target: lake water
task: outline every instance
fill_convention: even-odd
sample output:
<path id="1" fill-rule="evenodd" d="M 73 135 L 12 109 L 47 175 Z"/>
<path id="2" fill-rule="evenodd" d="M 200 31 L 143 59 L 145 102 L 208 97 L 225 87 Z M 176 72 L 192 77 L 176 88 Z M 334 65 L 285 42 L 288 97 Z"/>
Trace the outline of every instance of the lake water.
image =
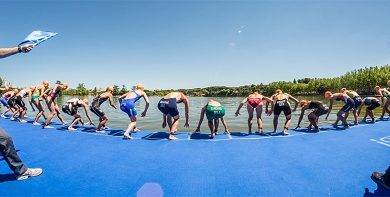
<path id="1" fill-rule="evenodd" d="M 199 119 L 201 108 L 207 103 L 210 98 L 218 101 L 227 108 L 225 117 L 230 131 L 247 131 L 247 119 L 248 115 L 245 104 L 240 112 L 241 115 L 236 118 L 234 114 L 239 104 L 244 98 L 242 97 L 212 97 L 189 97 L 190 101 L 190 129 L 184 128 L 185 119 L 184 116 L 184 105 L 179 103 L 178 107 L 182 118 L 177 131 L 193 131 L 196 129 Z M 162 120 L 162 113 L 157 108 L 157 104 L 161 97 L 150 97 L 150 106 L 146 117 L 138 117 L 137 127 L 142 130 L 164 131 L 168 131 L 168 127 L 164 129 L 161 128 Z M 119 108 L 116 110 L 109 106 L 108 102 L 102 104 L 101 109 L 108 115 L 109 119 L 107 126 L 112 128 L 123 129 L 127 128 L 129 121 L 127 114 L 123 113 Z M 332 124 L 336 118 L 336 112 L 342 107 L 342 102 L 335 102 L 335 105 L 327 121 L 324 119 L 325 115 L 320 118 L 320 124 Z M 263 127 L 265 131 L 270 131 L 273 129 L 272 122 L 273 115 L 268 116 L 263 112 L 262 116 L 263 122 Z M 317 100 L 322 101 L 328 105 L 328 103 L 321 96 L 297 96 L 296 99 Z M 300 107 L 298 107 L 296 112 L 293 112 L 291 128 L 295 128 L 300 114 Z M 136 105 L 138 114 L 141 114 L 144 109 L 145 103 L 142 98 Z M 63 96 L 57 99 L 60 108 L 64 102 L 75 97 L 67 96 Z M 282 130 L 285 119 L 283 112 L 279 118 L 279 123 L 278 130 Z M 205 116 L 201 129 L 202 132 L 209 132 L 207 125 L 207 120 Z M 303 127 L 308 125 L 307 117 L 308 111 L 307 111 L 301 125 Z M 256 132 L 257 128 L 256 118 L 254 118 L 252 124 L 252 130 Z M 67 122 L 71 121 L 72 117 L 64 113 L 62 113 Z M 28 114 L 29 117 L 34 117 L 35 113 L 29 107 Z M 91 115 L 95 123 L 98 123 L 98 119 L 96 115 L 91 112 Z M 114 102 L 116 106 L 120 106 L 118 100 L 114 97 Z M 85 114 L 81 108 L 79 110 L 86 121 Z M 221 123 L 219 130 L 223 132 L 223 126 Z M 380 113 L 381 109 L 376 109 L 376 114 Z M 60 122 L 56 116 L 53 121 Z M 361 116 L 364 116 L 364 110 L 362 110 Z M 91 102 L 93 97 L 88 97 Z M 349 119 L 353 117 L 351 113 Z M 46 109 L 46 114 L 49 112 Z"/>

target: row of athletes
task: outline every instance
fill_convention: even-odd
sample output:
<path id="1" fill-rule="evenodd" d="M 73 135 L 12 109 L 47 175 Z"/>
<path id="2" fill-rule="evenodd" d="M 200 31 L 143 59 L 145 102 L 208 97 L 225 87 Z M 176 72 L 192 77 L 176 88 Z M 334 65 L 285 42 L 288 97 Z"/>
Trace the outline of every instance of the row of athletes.
<path id="1" fill-rule="evenodd" d="M 240 113 L 240 109 L 246 104 L 248 113 L 248 131 L 252 134 L 252 121 L 256 110 L 256 116 L 258 129 L 257 134 L 264 135 L 262 118 L 263 104 L 266 100 L 265 113 L 269 116 L 274 113 L 273 124 L 275 133 L 277 129 L 279 116 L 283 112 L 286 118 L 282 134 L 288 135 L 288 131 L 291 121 L 291 115 L 296 109 L 299 104 L 301 107 L 301 112 L 297 126 L 298 129 L 306 110 L 312 110 L 307 117 L 311 124 L 307 127 L 315 131 L 319 131 L 318 123 L 319 117 L 326 114 L 326 120 L 332 109 L 333 101 L 340 101 L 344 102 L 344 106 L 338 111 L 336 122 L 332 125 L 337 126 L 340 120 L 344 128 L 348 128 L 347 118 L 351 110 L 354 116 L 354 123 L 358 125 L 358 117 L 363 105 L 367 106 L 363 121 L 365 121 L 368 115 L 374 123 L 374 115 L 372 111 L 382 104 L 383 108 L 381 118 L 381 120 L 386 112 L 390 115 L 390 111 L 388 108 L 390 104 L 390 93 L 388 89 L 375 86 L 375 91 L 380 97 L 382 101 L 375 97 L 366 97 L 363 99 L 354 91 L 343 88 L 337 93 L 333 93 L 329 91 L 325 92 L 325 98 L 330 100 L 330 106 L 328 107 L 320 101 L 315 101 L 299 100 L 287 93 L 279 89 L 271 97 L 267 97 L 255 92 L 246 97 L 240 104 L 235 114 L 237 117 Z M 44 80 L 42 84 L 20 90 L 16 89 L 10 90 L 9 86 L 2 87 L 0 90 L 6 91 L 0 99 L 1 103 L 8 108 L 0 116 L 4 118 L 8 111 L 12 112 L 10 119 L 13 120 L 18 113 L 18 121 L 25 123 L 24 117 L 27 110 L 23 98 L 27 98 L 33 110 L 38 109 L 33 125 L 41 125 L 38 121 L 40 117 L 46 118 L 42 128 L 54 128 L 49 124 L 56 114 L 62 123 L 66 124 L 61 114 L 56 99 L 60 94 L 61 91 L 69 88 L 67 83 L 56 84 L 53 88 L 49 88 L 49 82 Z M 66 101 L 62 108 L 63 112 L 74 117 L 73 121 L 69 125 L 67 130 L 77 130 L 73 127 L 79 123 L 86 125 L 77 109 L 83 107 L 90 124 L 94 125 L 89 112 L 88 108 L 99 117 L 99 123 L 96 129 L 97 133 L 104 133 L 105 125 L 108 120 L 108 116 L 101 110 L 101 104 L 108 100 L 110 105 L 117 110 L 117 108 L 113 103 L 113 86 L 108 86 L 105 91 L 97 95 L 93 100 L 90 107 L 88 99 L 80 99 L 76 98 Z M 174 135 L 180 120 L 179 112 L 177 108 L 177 103 L 184 103 L 185 109 L 185 122 L 184 127 L 189 128 L 189 100 L 187 96 L 180 92 L 172 92 L 162 97 L 158 104 L 158 108 L 163 114 L 163 120 L 162 127 L 164 128 L 168 125 L 170 129 L 169 139 L 173 140 L 176 139 Z M 138 129 L 136 127 L 137 119 L 137 112 L 135 108 L 135 103 L 142 97 L 146 103 L 144 111 L 141 114 L 141 118 L 145 116 L 149 107 L 150 102 L 143 85 L 137 84 L 134 89 L 119 97 L 120 109 L 128 115 L 130 119 L 130 123 L 124 133 L 123 139 L 132 139 L 131 132 Z M 227 134 L 229 132 L 225 118 L 225 107 L 215 100 L 209 100 L 207 104 L 201 109 L 200 118 L 196 131 L 199 133 L 205 114 L 208 120 L 208 125 L 213 139 L 217 133 L 220 119 Z M 43 106 L 41 101 L 45 101 L 50 112 L 50 115 L 45 115 Z M 289 100 L 296 103 L 292 110 Z M 390 87 L 390 79 L 388 83 Z"/>

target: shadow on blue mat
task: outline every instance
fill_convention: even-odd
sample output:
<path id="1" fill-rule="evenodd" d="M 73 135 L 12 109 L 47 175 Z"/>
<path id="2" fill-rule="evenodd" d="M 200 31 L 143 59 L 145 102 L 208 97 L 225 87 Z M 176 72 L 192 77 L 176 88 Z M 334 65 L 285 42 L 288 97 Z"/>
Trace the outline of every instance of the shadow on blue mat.
<path id="1" fill-rule="evenodd" d="M 237 132 L 233 132 L 229 134 L 232 136 L 241 137 L 245 137 L 251 135 L 247 133 Z"/>
<path id="2" fill-rule="evenodd" d="M 142 138 L 142 139 L 153 140 L 158 140 L 167 139 L 169 136 L 169 134 L 165 132 L 158 132 L 156 133 L 152 133 L 143 137 Z"/>
<path id="3" fill-rule="evenodd" d="M 123 136 L 124 132 L 123 130 L 119 129 L 117 130 L 106 130 L 106 134 L 108 135 L 115 136 Z"/>
<path id="4" fill-rule="evenodd" d="M 192 133 L 191 135 L 191 139 L 197 140 L 202 139 L 210 139 L 210 134 L 202 133 Z"/>
<path id="5" fill-rule="evenodd" d="M 305 133 L 316 133 L 318 132 L 312 129 L 304 128 L 300 128 L 298 129 L 293 129 L 293 131 Z"/>
<path id="6" fill-rule="evenodd" d="M 365 188 L 365 190 L 364 197 L 379 197 L 390 196 L 390 190 L 385 188 L 381 185 L 377 185 L 377 189 L 373 192 L 370 192 L 368 188 Z"/>
<path id="7" fill-rule="evenodd" d="M 0 174 L 0 183 L 11 181 L 15 181 L 17 180 L 14 174 Z"/>

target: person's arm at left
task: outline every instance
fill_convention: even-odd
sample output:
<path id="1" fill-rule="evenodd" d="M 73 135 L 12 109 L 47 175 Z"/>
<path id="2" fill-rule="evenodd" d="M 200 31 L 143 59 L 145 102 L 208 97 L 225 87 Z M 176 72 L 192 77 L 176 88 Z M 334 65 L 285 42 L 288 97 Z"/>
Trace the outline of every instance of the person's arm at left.
<path id="1" fill-rule="evenodd" d="M 205 108 L 204 106 L 201 110 L 200 117 L 197 128 L 195 131 L 196 132 L 200 132 L 200 127 L 203 121 L 205 112 Z"/>
<path id="2" fill-rule="evenodd" d="M 299 100 L 292 96 L 288 94 L 289 98 L 295 102 L 295 105 L 293 110 L 291 111 L 294 112 L 295 112 L 297 108 L 299 101 Z"/>
<path id="3" fill-rule="evenodd" d="M 89 119 L 90 125 L 94 125 L 93 121 L 92 120 L 88 109 L 88 105 L 87 104 L 83 102 L 83 107 L 85 111 L 87 118 Z"/>
<path id="4" fill-rule="evenodd" d="M 189 101 L 187 97 L 185 95 L 184 98 L 183 102 L 185 106 L 185 115 L 186 121 L 184 127 L 188 128 L 190 127 L 189 120 Z"/>
<path id="5" fill-rule="evenodd" d="M 146 93 L 144 91 L 143 93 L 143 97 L 145 101 L 146 105 L 145 103 L 145 108 L 141 115 L 141 117 L 142 117 L 146 116 L 146 113 L 149 107 L 150 103 L 149 99 Z"/>
<path id="6" fill-rule="evenodd" d="M 334 100 L 333 95 L 330 99 L 329 110 L 326 117 L 325 116 L 325 120 L 327 120 L 329 115 L 331 112 L 333 105 Z"/>
<path id="7" fill-rule="evenodd" d="M 18 46 L 20 47 L 4 48 L 0 48 L 0 59 L 3 58 L 13 55 L 23 52 L 23 53 L 27 53 L 27 52 L 31 51 L 34 46 L 35 45 L 29 44 L 28 45 Z"/>
<path id="8" fill-rule="evenodd" d="M 268 107 L 270 102 L 271 103 L 274 101 L 270 98 L 265 96 L 263 96 L 263 100 L 266 100 L 265 113 L 268 114 L 269 112 Z"/>
<path id="9" fill-rule="evenodd" d="M 301 108 L 301 112 L 297 125 L 295 129 L 300 128 L 300 124 L 303 118 L 304 114 L 305 111 L 307 107 L 305 106 Z"/>
<path id="10" fill-rule="evenodd" d="M 227 124 L 223 116 L 221 119 L 221 121 L 225 129 L 225 133 L 230 134 L 229 130 L 228 129 Z"/>
<path id="11" fill-rule="evenodd" d="M 31 89 L 28 93 L 28 94 L 27 98 L 30 105 L 33 111 L 35 111 L 35 109 L 31 101 L 32 93 Z"/>
<path id="12" fill-rule="evenodd" d="M 114 96 L 110 95 L 109 98 L 109 102 L 110 106 L 114 108 L 114 109 L 118 109 L 117 108 L 113 103 L 113 98 L 112 97 Z"/>
<path id="13" fill-rule="evenodd" d="M 364 101 L 359 107 L 358 112 L 357 111 L 358 117 L 360 115 L 363 104 L 364 106 Z"/>

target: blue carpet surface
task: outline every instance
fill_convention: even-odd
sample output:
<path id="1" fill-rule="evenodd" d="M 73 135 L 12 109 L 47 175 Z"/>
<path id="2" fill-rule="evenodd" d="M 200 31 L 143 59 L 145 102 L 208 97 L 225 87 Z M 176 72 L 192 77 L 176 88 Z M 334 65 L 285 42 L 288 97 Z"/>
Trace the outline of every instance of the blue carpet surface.
<path id="1" fill-rule="evenodd" d="M 370 176 L 373 171 L 384 171 L 390 164 L 390 121 L 381 121 L 374 124 L 361 124 L 346 130 L 323 126 L 323 131 L 315 133 L 302 129 L 292 132 L 287 136 L 276 134 L 262 136 L 253 134 L 249 135 L 245 132 L 219 135 L 210 141 L 208 133 L 177 133 L 178 141 L 166 141 L 168 133 L 161 131 L 144 131 L 133 133 L 134 140 L 121 140 L 123 130 L 111 129 L 104 134 L 95 134 L 92 127 L 80 128 L 75 132 L 70 132 L 60 125 L 54 125 L 56 129 L 46 129 L 30 124 L 23 124 L 0 118 L 0 126 L 12 136 L 19 155 L 29 167 L 41 167 L 45 170 L 41 176 L 21 181 L 17 181 L 0 155 L 0 196 L 390 196 L 390 191 L 383 188 L 371 180 Z"/>

